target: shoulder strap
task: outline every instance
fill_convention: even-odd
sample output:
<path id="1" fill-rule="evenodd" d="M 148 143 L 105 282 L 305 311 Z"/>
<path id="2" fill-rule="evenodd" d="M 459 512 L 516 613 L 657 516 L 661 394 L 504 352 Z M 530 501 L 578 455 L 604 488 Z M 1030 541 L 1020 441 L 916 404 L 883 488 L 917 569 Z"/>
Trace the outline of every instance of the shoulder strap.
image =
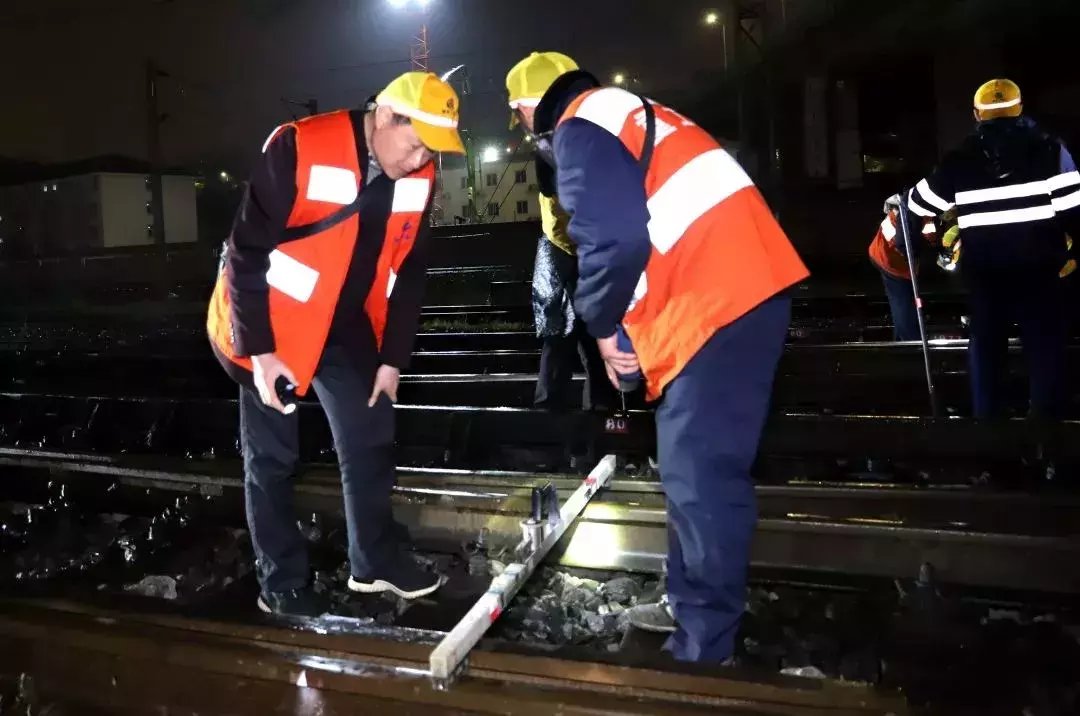
<path id="1" fill-rule="evenodd" d="M 655 144 L 656 130 L 656 122 L 655 111 L 651 103 L 645 97 L 638 95 L 644 106 L 646 119 L 645 136 L 641 155 L 639 162 L 643 175 L 647 174 L 650 166 Z"/>
<path id="2" fill-rule="evenodd" d="M 328 216 L 316 222 L 295 227 L 285 228 L 284 235 L 286 242 L 306 238 L 328 230 L 347 220 L 359 212 L 364 192 L 362 186 L 356 199 L 351 203 L 340 208 Z"/>

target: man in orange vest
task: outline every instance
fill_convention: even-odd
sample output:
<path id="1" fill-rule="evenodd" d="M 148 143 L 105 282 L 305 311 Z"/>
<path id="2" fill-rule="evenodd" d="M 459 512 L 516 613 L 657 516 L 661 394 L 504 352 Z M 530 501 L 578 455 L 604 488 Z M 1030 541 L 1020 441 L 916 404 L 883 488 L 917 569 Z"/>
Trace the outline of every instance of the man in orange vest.
<path id="1" fill-rule="evenodd" d="M 886 215 L 869 247 L 869 258 L 881 273 L 894 324 L 893 341 L 918 341 L 921 337 L 910 270 L 904 247 L 904 239 L 901 233 L 898 211 L 899 203 L 885 205 Z M 922 240 L 931 243 L 936 242 L 936 228 L 932 218 L 916 222 L 917 217 L 910 215 L 909 227 L 922 225 Z"/>
<path id="2" fill-rule="evenodd" d="M 459 104 L 454 89 L 431 73 L 409 72 L 395 79 L 362 110 L 326 113 L 277 127 L 267 140 L 238 213 L 210 304 L 207 326 L 213 349 L 226 371 L 240 384 L 240 430 L 244 459 L 247 516 L 262 590 L 257 604 L 264 612 L 319 616 L 329 602 L 313 589 L 305 542 L 297 527 L 292 501 L 292 478 L 299 454 L 298 418 L 289 390 L 302 397 L 312 386 L 329 420 L 340 465 L 349 541 L 350 590 L 362 593 L 392 592 L 407 600 L 432 593 L 442 584 L 439 576 L 421 569 L 409 554 L 391 514 L 391 493 L 395 478 L 394 407 L 400 371 L 408 365 L 418 325 L 425 276 L 429 221 L 435 176 L 433 158 L 437 152 L 465 153 L 457 131 Z"/>
<path id="3" fill-rule="evenodd" d="M 597 341 L 611 378 L 642 374 L 648 398 L 659 401 L 656 413 L 659 468 L 668 503 L 669 542 L 667 600 L 634 609 L 630 622 L 642 628 L 671 634 L 666 647 L 677 659 L 721 663 L 733 656 L 735 635 L 744 607 L 750 544 L 756 520 L 756 500 L 750 472 L 770 401 L 773 379 L 790 321 L 790 301 L 784 290 L 807 277 L 807 270 L 746 172 L 705 131 L 673 110 L 616 87 L 602 87 L 590 73 L 566 68 L 565 55 L 535 52 L 512 69 L 507 78 L 510 105 L 536 145 L 539 157 L 556 169 L 557 195 L 570 216 L 569 233 L 577 248 L 580 275 L 574 298 L 575 308 Z"/>

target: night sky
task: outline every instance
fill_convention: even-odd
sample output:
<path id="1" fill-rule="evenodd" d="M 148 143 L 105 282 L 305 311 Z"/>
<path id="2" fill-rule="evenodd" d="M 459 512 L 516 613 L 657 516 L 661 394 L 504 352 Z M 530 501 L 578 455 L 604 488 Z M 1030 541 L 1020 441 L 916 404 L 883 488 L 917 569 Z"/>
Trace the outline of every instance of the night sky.
<path id="1" fill-rule="evenodd" d="M 4 0 L 0 4 L 0 87 L 4 88 L 0 121 L 0 157 L 56 162 L 108 154 L 145 157 L 144 62 L 151 57 L 172 77 L 162 82 L 161 110 L 169 115 L 161 131 L 165 164 L 192 165 L 204 161 L 244 171 L 272 127 L 305 110 L 285 106 L 280 99 L 318 99 L 320 111 L 356 106 L 408 66 L 410 39 L 423 23 L 423 15 L 393 9 L 384 0 Z M 549 0 L 541 3 L 501 0 L 433 0 L 427 15 L 433 70 L 439 72 L 465 62 L 471 73 L 472 96 L 463 99 L 464 124 L 483 142 L 507 137 L 503 78 L 514 62 L 532 50 L 563 50 L 606 81 L 617 70 L 639 78 L 641 91 L 657 93 L 687 89 L 697 71 L 714 69 L 720 61 L 718 38 L 699 23 L 708 0 Z"/>

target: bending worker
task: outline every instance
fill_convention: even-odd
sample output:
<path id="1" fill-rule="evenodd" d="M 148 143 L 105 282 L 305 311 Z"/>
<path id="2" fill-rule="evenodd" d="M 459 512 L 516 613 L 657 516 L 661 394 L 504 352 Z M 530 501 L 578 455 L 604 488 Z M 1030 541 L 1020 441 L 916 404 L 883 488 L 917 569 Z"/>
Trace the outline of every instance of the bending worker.
<path id="1" fill-rule="evenodd" d="M 407 599 L 429 594 L 440 586 L 440 576 L 421 570 L 409 554 L 391 514 L 391 493 L 395 478 L 393 405 L 401 369 L 406 368 L 417 332 L 424 282 L 436 152 L 464 153 L 457 131 L 459 108 L 455 91 L 435 75 L 411 71 L 394 80 L 362 111 L 339 111 L 311 117 L 277 128 L 268 139 L 237 216 L 210 305 L 207 329 L 217 358 L 240 386 L 240 431 L 244 460 L 246 509 L 261 588 L 258 606 L 267 612 L 318 616 L 328 605 L 312 588 L 306 546 L 294 513 L 291 482 L 299 454 L 298 415 L 283 404 L 276 387 L 281 376 L 303 397 L 312 386 L 328 418 L 340 466 L 348 530 L 351 591 L 369 593 L 388 591 Z"/>
<path id="2" fill-rule="evenodd" d="M 935 217 L 955 207 L 963 240 L 963 260 L 959 269 L 968 287 L 971 313 L 969 355 L 975 417 L 995 418 L 1003 414 L 1009 329 L 1017 321 L 1029 369 L 1032 416 L 1044 419 L 1059 419 L 1061 411 L 1068 324 L 1065 289 L 1058 275 L 1068 260 L 1065 234 L 1080 235 L 1080 175 L 1066 147 L 1023 116 L 1021 90 L 1010 80 L 993 80 L 980 87 L 974 97 L 975 130 L 908 194 L 908 207 L 921 217 Z"/>
<path id="3" fill-rule="evenodd" d="M 568 234 L 569 217 L 555 198 L 554 172 L 541 162 L 537 169 L 540 193 L 543 234 L 538 244 L 532 284 L 532 299 L 537 333 L 542 342 L 540 369 L 535 395 L 534 407 L 554 411 L 565 411 L 572 407 L 573 374 L 579 359 L 585 371 L 585 383 L 581 406 L 586 410 L 603 410 L 613 404 L 612 388 L 604 376 L 604 363 L 600 356 L 595 340 L 590 337 L 584 323 L 574 312 L 572 299 L 578 278 L 577 261 L 574 246 Z"/>
<path id="4" fill-rule="evenodd" d="M 669 537 L 667 600 L 634 609 L 633 624 L 672 634 L 665 646 L 678 660 L 722 662 L 733 656 L 735 635 L 744 607 L 750 544 L 756 520 L 755 494 L 750 472 L 769 405 L 774 376 L 790 320 L 790 300 L 783 291 L 809 274 L 746 172 L 704 130 L 672 110 L 615 87 L 603 87 L 586 71 L 565 69 L 557 54 L 534 53 L 515 66 L 507 76 L 510 105 L 534 140 L 540 157 L 556 169 L 558 197 L 570 216 L 569 233 L 578 250 L 579 278 L 573 304 L 597 342 L 610 376 L 643 373 L 648 398 L 660 401 L 656 411 L 659 468 L 668 503 Z M 635 352 L 619 350 L 617 328 L 622 326 Z"/>
<path id="5" fill-rule="evenodd" d="M 869 247 L 869 254 L 871 261 L 881 273 L 893 320 L 893 341 L 917 341 L 921 339 L 910 269 L 903 245 L 905 241 L 900 234 L 899 207 L 886 203 L 885 209 L 886 215 Z M 936 239 L 936 229 L 933 219 L 926 219 L 922 222 L 922 239 L 932 244 Z M 920 222 L 908 222 L 913 227 Z"/>

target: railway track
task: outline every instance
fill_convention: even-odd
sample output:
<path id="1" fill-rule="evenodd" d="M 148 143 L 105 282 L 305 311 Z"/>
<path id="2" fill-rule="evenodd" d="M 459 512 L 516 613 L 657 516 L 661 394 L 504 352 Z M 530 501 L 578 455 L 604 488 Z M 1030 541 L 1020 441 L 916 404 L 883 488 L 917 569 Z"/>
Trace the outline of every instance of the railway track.
<path id="1" fill-rule="evenodd" d="M 441 632 L 372 628 L 349 619 L 281 626 L 237 623 L 95 607 L 63 601 L 29 603 L 7 600 L 0 612 L 0 669 L 35 674 L 35 688 L 77 708 L 183 711 L 204 714 L 302 714 L 407 713 L 567 715 L 624 714 L 784 714 L 809 716 L 822 713 L 859 715 L 907 713 L 903 699 L 865 686 L 780 677 L 711 674 L 665 665 L 625 665 L 617 659 L 577 658 L 487 642 L 471 654 L 468 673 L 448 692 L 430 689 L 427 659 Z"/>
<path id="2" fill-rule="evenodd" d="M 1080 594 L 1080 574 L 1070 567 L 1080 559 L 1080 498 L 1060 495 L 1039 496 L 963 488 L 913 489 L 881 485 L 841 486 L 795 484 L 758 486 L 759 523 L 751 560 L 757 568 L 891 578 L 914 578 L 922 564 L 932 563 L 943 581 L 967 586 Z M 70 499 L 77 497 L 103 510 L 149 515 L 158 514 L 179 496 L 210 498 L 215 518 L 239 527 L 244 525 L 242 469 L 238 463 L 171 461 L 2 449 L 0 465 L 7 468 L 6 498 L 31 503 L 46 502 L 48 482 L 64 481 Z M 552 484 L 565 496 L 579 484 L 579 477 L 498 472 L 401 469 L 395 496 L 396 517 L 417 537 L 438 545 L 462 545 L 486 534 L 488 543 L 506 546 L 520 540 L 520 522 L 529 515 L 532 488 Z M 619 479 L 587 508 L 556 558 L 561 565 L 587 569 L 660 573 L 667 550 L 667 525 L 662 488 L 655 481 Z M 299 512 L 334 523 L 341 521 L 341 480 L 333 468 L 310 466 L 295 487 Z"/>
<path id="3" fill-rule="evenodd" d="M 780 363 L 774 390 L 774 407 L 781 410 L 896 415 L 925 414 L 930 411 L 925 393 L 921 351 L 918 346 L 901 344 L 860 344 L 804 345 L 789 345 Z M 38 351 L 0 354 L 0 390 L 41 391 L 119 396 L 231 398 L 236 389 L 208 352 L 193 356 L 165 354 L 127 355 Z M 532 405 L 540 356 L 536 349 L 495 349 L 491 350 L 421 350 L 415 354 L 409 373 L 403 375 L 399 398 L 406 403 L 425 405 L 464 405 L 525 408 Z M 970 410 L 966 340 L 937 341 L 930 352 L 941 404 L 948 414 L 967 414 Z M 1026 368 L 1018 344 L 1010 350 L 1010 393 L 1016 414 L 1022 413 L 1027 402 Z M 1072 396 L 1067 414 L 1080 415 L 1080 396 Z M 631 396 L 630 407 L 644 408 L 642 398 Z M 580 386 L 584 378 L 580 375 L 575 378 Z M 160 371 L 167 362 L 169 371 Z M 574 398 L 580 401 L 580 388 Z"/>

